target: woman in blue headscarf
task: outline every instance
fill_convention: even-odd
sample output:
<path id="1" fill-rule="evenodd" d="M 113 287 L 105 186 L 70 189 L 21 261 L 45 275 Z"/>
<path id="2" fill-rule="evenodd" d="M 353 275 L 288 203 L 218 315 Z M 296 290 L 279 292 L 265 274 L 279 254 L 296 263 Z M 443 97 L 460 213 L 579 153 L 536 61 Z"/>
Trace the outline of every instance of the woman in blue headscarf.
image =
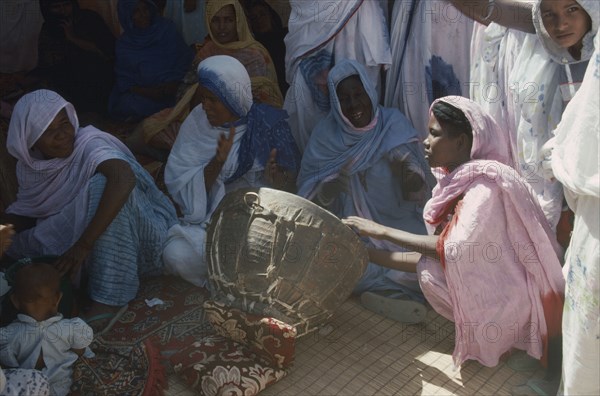
<path id="1" fill-rule="evenodd" d="M 423 221 L 422 209 L 435 182 L 426 163 L 417 133 L 406 118 L 397 109 L 385 108 L 378 105 L 376 89 L 370 81 L 363 66 L 354 60 L 342 60 L 329 72 L 328 81 L 331 110 L 327 117 L 318 124 L 313 131 L 303 156 L 301 171 L 298 178 L 298 194 L 309 199 L 314 199 L 340 217 L 359 216 L 416 234 L 427 234 Z M 422 320 L 426 312 L 424 306 L 411 300 L 422 300 L 416 275 L 387 269 L 371 263 L 355 288 L 355 293 L 363 293 L 363 303 L 369 308 L 381 303 L 385 305 L 391 303 L 391 310 L 382 313 L 401 321 L 417 322 Z M 402 250 L 397 246 L 370 239 L 369 246 L 392 252 Z M 394 296 L 405 299 L 386 299 L 380 294 L 364 293 L 370 291 L 392 291 Z"/>
<path id="2" fill-rule="evenodd" d="M 149 0 L 120 0 L 118 6 L 119 19 L 124 31 L 116 44 L 116 83 L 109 102 L 109 111 L 114 118 L 122 119 L 139 120 L 175 104 L 175 97 L 178 86 L 191 64 L 194 52 L 188 47 L 172 22 L 160 16 L 155 4 Z"/>
<path id="3" fill-rule="evenodd" d="M 206 59 L 198 65 L 199 84 L 192 102 L 193 109 L 183 123 L 169 156 L 165 171 L 165 182 L 171 196 L 181 210 L 180 222 L 170 228 L 163 256 L 167 270 L 198 286 L 205 286 L 207 278 L 205 251 L 206 227 L 212 213 L 226 193 L 244 187 L 269 187 L 293 191 L 300 162 L 300 155 L 288 125 L 286 112 L 265 104 L 253 103 L 250 77 L 243 64 L 231 56 L 217 55 Z"/>

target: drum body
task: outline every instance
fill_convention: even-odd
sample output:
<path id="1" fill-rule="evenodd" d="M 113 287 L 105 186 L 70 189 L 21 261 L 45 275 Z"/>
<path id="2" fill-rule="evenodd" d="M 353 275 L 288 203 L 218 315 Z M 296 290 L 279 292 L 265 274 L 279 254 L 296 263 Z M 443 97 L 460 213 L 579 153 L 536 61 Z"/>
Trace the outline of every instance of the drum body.
<path id="1" fill-rule="evenodd" d="M 367 265 L 368 255 L 364 245 L 353 231 L 342 223 L 336 216 L 305 199 L 286 192 L 265 188 L 255 189 L 240 189 L 225 196 L 213 214 L 207 233 L 207 254 L 209 278 L 215 299 L 245 311 L 273 317 L 295 326 L 300 336 L 316 329 L 325 322 L 350 294 Z"/>

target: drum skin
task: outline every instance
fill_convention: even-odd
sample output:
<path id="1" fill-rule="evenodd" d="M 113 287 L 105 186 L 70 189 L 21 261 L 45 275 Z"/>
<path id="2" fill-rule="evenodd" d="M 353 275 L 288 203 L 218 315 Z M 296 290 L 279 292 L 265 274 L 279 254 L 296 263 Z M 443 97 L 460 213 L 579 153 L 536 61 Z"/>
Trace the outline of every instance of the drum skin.
<path id="1" fill-rule="evenodd" d="M 353 231 L 332 214 L 311 202 L 293 194 L 268 188 L 251 188 L 237 190 L 226 195 L 213 213 L 207 232 L 206 248 L 210 283 L 214 298 L 231 306 L 253 313 L 276 318 L 296 327 L 299 337 L 320 327 L 348 297 L 368 264 L 368 254 L 363 243 Z"/>

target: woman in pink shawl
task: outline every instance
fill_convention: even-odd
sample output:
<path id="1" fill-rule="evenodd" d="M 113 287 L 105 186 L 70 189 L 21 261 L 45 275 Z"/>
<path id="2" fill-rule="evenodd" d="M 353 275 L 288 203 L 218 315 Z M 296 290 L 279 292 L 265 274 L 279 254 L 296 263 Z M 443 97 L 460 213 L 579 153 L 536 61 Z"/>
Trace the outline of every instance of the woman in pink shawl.
<path id="1" fill-rule="evenodd" d="M 460 366 L 465 360 L 473 359 L 488 367 L 496 366 L 502 356 L 513 349 L 520 349 L 547 364 L 549 346 L 560 348 L 560 332 L 564 285 L 559 259 L 560 249 L 527 182 L 506 164 L 511 162 L 506 135 L 500 132 L 495 121 L 476 104 L 465 98 L 449 96 L 435 101 L 431 106 L 428 137 L 425 141 L 426 158 L 437 172 L 438 182 L 424 210 L 424 217 L 430 236 L 417 235 L 383 226 L 354 216 L 344 219 L 344 223 L 355 228 L 360 234 L 390 241 L 420 254 L 370 252 L 371 258 L 388 267 L 418 273 L 420 285 L 427 300 L 439 314 L 455 323 L 456 341 L 453 357 L 455 365 Z M 551 360 L 560 367 L 560 361 L 552 354 Z"/>

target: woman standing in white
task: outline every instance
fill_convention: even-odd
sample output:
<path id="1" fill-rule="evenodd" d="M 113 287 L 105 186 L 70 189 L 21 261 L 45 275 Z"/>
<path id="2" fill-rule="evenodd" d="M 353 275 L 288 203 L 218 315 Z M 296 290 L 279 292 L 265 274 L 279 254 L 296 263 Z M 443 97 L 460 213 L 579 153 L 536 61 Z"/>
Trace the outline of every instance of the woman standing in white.
<path id="1" fill-rule="evenodd" d="M 600 395 L 600 319 L 599 315 L 600 275 L 600 164 L 599 156 L 600 106 L 600 34 L 595 35 L 595 51 L 590 60 L 581 87 L 567 106 L 555 133 L 556 137 L 546 144 L 554 147 L 551 156 L 551 167 L 555 178 L 562 183 L 568 204 L 575 214 L 574 227 L 563 270 L 566 280 L 565 305 L 563 315 L 563 383 L 565 395 Z"/>

